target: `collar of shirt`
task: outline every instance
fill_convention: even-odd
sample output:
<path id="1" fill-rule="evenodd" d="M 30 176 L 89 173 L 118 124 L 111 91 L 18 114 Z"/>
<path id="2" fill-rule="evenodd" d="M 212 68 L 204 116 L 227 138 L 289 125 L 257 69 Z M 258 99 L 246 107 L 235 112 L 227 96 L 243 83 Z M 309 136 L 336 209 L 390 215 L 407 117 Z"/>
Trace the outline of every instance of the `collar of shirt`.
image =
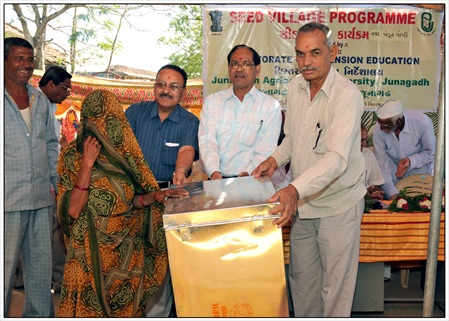
<path id="1" fill-rule="evenodd" d="M 406 111 L 405 113 L 404 111 L 404 116 L 405 122 L 404 127 L 401 131 L 402 134 L 402 132 L 405 133 L 410 133 L 410 129 L 409 125 L 410 121 L 409 120 L 407 117 Z"/>
<path id="2" fill-rule="evenodd" d="M 337 72 L 335 68 L 332 65 L 331 67 L 325 81 L 322 86 L 320 90 L 321 91 L 327 96 L 330 97 L 331 89 L 331 87 L 334 81 L 335 76 Z M 308 93 L 310 92 L 309 88 L 309 81 L 305 80 L 301 75 L 298 77 L 301 77 L 301 81 L 299 83 L 300 88 L 307 92 Z"/>
<path id="3" fill-rule="evenodd" d="M 39 100 L 39 96 L 41 95 L 45 96 L 42 92 L 38 91 L 35 87 L 28 83 L 27 82 L 26 87 L 28 93 L 29 101 L 29 109 L 34 112 L 34 108 L 33 107 L 35 103 Z M 12 104 L 16 109 L 17 112 L 21 112 L 20 111 L 11 95 L 7 92 L 6 88 L 5 87 L 4 92 L 6 97 L 10 100 Z"/>
<path id="4" fill-rule="evenodd" d="M 238 99 L 237 96 L 235 96 L 233 88 L 233 86 L 226 91 L 223 98 L 225 101 L 233 98 L 234 97 Z M 257 93 L 258 89 L 257 89 L 254 84 L 253 86 L 250 90 L 245 96 L 245 98 L 249 95 L 250 97 L 254 99 L 254 98 Z"/>
<path id="5" fill-rule="evenodd" d="M 174 109 L 169 115 L 167 118 L 168 119 L 173 122 L 176 123 L 180 123 L 181 118 L 179 108 L 184 108 L 178 104 Z M 158 102 L 154 101 L 152 107 L 150 111 L 150 119 L 152 119 L 158 117 L 159 117 L 158 112 L 158 108 L 157 103 Z"/>
<path id="6" fill-rule="evenodd" d="M 57 105 L 55 103 L 51 103 L 50 101 L 51 107 L 52 116 L 53 114 L 54 116 L 57 109 Z M 45 95 L 40 87 L 36 87 L 36 90 L 46 97 L 47 99 L 49 98 Z"/>

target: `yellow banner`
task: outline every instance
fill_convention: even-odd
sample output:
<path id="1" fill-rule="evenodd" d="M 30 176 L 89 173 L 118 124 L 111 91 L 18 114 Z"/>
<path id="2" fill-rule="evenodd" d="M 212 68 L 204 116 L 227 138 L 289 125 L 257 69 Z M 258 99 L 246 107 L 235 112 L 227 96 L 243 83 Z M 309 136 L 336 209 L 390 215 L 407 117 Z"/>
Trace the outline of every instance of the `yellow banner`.
<path id="1" fill-rule="evenodd" d="M 437 109 L 441 62 L 441 37 L 443 12 L 409 6 L 345 5 L 217 5 L 205 5 L 203 13 L 204 29 L 204 96 L 231 87 L 227 66 L 227 55 L 236 44 L 245 44 L 254 48 L 261 57 L 261 72 L 256 81 L 256 87 L 263 92 L 279 100 L 285 109 L 288 83 L 300 73 L 295 58 L 295 40 L 298 29 L 304 24 L 314 21 L 328 25 L 332 29 L 334 43 L 338 46 L 338 55 L 333 65 L 343 75 L 358 85 L 364 97 L 366 110 L 374 110 L 387 99 L 398 99 L 403 101 L 406 108 L 424 111 L 432 111 Z"/>

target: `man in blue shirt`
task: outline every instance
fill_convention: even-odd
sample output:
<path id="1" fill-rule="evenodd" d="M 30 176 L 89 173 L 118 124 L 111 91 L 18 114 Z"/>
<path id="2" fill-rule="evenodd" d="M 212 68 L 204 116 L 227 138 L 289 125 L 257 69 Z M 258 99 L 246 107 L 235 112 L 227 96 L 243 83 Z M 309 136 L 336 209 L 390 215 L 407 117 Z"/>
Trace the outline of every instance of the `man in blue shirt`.
<path id="1" fill-rule="evenodd" d="M 154 88 L 155 101 L 151 101 L 133 104 L 124 112 L 131 126 L 144 155 L 151 169 L 161 188 L 169 187 L 170 183 L 179 184 L 187 182 L 186 178 L 190 172 L 193 161 L 198 159 L 198 131 L 199 121 L 197 117 L 178 104 L 183 96 L 187 80 L 187 73 L 181 68 L 174 65 L 164 65 L 157 73 Z M 169 317 L 173 306 L 173 293 L 169 271 L 167 271 L 167 275 L 159 291 L 151 299 L 146 308 L 146 317 Z"/>
<path id="2" fill-rule="evenodd" d="M 4 103 L 5 126 L 4 161 L 4 272 L 5 316 L 8 316 L 15 270 L 20 256 L 23 262 L 24 274 L 25 298 L 22 317 L 36 317 L 45 318 L 54 316 L 51 292 L 52 272 L 52 247 L 51 243 L 54 199 L 51 190 L 57 191 L 58 176 L 56 168 L 58 153 L 58 139 L 55 133 L 51 104 L 44 94 L 36 89 L 28 83 L 34 71 L 34 54 L 32 45 L 24 39 L 12 37 L 4 39 L 4 84 L 5 88 Z"/>
<path id="3" fill-rule="evenodd" d="M 39 82 L 39 86 L 37 89 L 43 93 L 51 103 L 51 113 L 53 117 L 54 126 L 57 138 L 60 139 L 60 124 L 55 115 L 57 108 L 56 104 L 62 103 L 71 94 L 71 81 L 72 75 L 62 68 L 58 66 L 52 66 L 47 69 Z M 53 223 L 53 242 L 52 246 L 53 256 L 53 268 L 52 287 L 55 293 L 61 293 L 61 289 L 66 253 L 66 249 L 64 243 L 63 233 L 58 221 L 55 213 L 54 212 Z M 23 288 L 23 273 L 21 261 L 18 267 L 14 284 L 14 287 Z M 58 144 L 58 154 L 61 148 L 60 144 Z"/>
<path id="4" fill-rule="evenodd" d="M 197 117 L 178 104 L 183 96 L 187 80 L 187 75 L 183 69 L 174 65 L 165 65 L 158 71 L 154 88 L 155 101 L 150 101 L 133 104 L 127 109 L 125 113 L 147 161 L 161 188 L 168 187 L 167 182 L 178 184 L 185 183 L 193 162 L 198 159 L 198 140 L 197 136 L 199 123 Z"/>

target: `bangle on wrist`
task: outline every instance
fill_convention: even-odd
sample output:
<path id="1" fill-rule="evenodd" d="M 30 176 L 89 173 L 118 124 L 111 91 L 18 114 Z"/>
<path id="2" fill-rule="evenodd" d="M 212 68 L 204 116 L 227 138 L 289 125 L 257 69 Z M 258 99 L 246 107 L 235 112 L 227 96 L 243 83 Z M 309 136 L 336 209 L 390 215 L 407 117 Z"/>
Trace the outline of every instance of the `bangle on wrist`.
<path id="1" fill-rule="evenodd" d="M 90 189 L 88 187 L 86 188 L 81 187 L 78 185 L 76 183 L 74 187 L 82 191 L 87 191 Z"/>
<path id="2" fill-rule="evenodd" d="M 139 197 L 139 202 L 142 207 L 145 207 L 143 203 L 143 195 L 142 193 Z"/>

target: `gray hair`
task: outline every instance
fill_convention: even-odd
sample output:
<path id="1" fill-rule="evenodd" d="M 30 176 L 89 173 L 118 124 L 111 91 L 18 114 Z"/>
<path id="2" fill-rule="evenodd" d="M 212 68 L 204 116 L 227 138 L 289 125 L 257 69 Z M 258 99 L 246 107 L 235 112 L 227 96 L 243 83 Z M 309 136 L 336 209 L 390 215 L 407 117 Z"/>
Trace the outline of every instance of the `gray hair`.
<path id="1" fill-rule="evenodd" d="M 326 38 L 325 43 L 328 47 L 329 49 L 333 46 L 332 32 L 329 27 L 323 24 L 316 22 L 311 22 L 302 26 L 298 31 L 298 37 L 301 32 L 311 32 L 315 30 L 321 30 L 324 34 Z"/>

